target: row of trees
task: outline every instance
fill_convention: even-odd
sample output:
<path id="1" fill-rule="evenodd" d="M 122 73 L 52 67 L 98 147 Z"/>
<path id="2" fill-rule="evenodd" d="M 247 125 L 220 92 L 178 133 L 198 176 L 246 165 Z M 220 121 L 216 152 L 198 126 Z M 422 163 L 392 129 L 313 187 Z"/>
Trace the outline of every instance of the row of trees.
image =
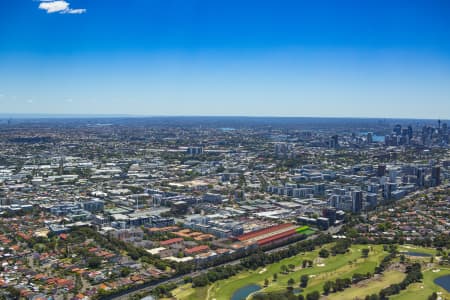
<path id="1" fill-rule="evenodd" d="M 409 285 L 415 282 L 419 282 L 423 278 L 423 274 L 421 272 L 421 266 L 419 263 L 415 263 L 407 267 L 406 271 L 407 275 L 403 281 L 398 284 L 393 284 L 386 288 L 382 290 L 377 294 L 367 295 L 364 300 L 387 300 L 389 296 L 397 294 L 402 290 L 406 289 Z M 438 295 L 434 293 L 427 299 L 437 299 L 433 297 Z"/>
<path id="2" fill-rule="evenodd" d="M 240 265 L 226 265 L 228 266 L 217 267 L 211 270 L 204 274 L 199 275 L 193 278 L 192 279 L 192 286 L 195 287 L 202 287 L 219 280 L 226 279 L 237 274 L 239 272 L 243 270 L 243 267 Z"/>
<path id="3" fill-rule="evenodd" d="M 384 245 L 384 250 L 389 252 L 389 254 L 383 258 L 383 259 L 377 267 L 375 268 L 375 272 L 376 274 L 380 274 L 384 272 L 384 271 L 395 257 L 396 257 L 397 253 L 397 250 L 395 245 Z"/>
<path id="4" fill-rule="evenodd" d="M 407 275 L 403 281 L 398 284 L 393 284 L 386 288 L 380 291 L 379 295 L 381 300 L 386 299 L 387 299 L 387 296 L 392 295 L 398 294 L 402 290 L 406 289 L 412 283 L 421 281 L 423 277 L 423 275 L 421 272 L 421 266 L 419 263 L 415 263 L 409 266 L 408 265 L 406 271 Z"/>
<path id="5" fill-rule="evenodd" d="M 342 240 L 338 240 L 335 245 L 331 248 L 331 254 L 334 256 L 338 254 L 344 254 L 347 252 L 351 245 L 351 241 L 348 239 L 340 239 Z"/>
<path id="6" fill-rule="evenodd" d="M 171 291 L 177 287 L 177 284 L 175 283 L 165 283 L 167 284 L 162 284 L 157 286 L 156 288 L 152 290 L 152 294 L 153 294 L 161 298 L 165 297 L 169 298 L 172 297 Z"/>
<path id="7" fill-rule="evenodd" d="M 340 278 L 339 278 L 334 281 L 326 281 L 324 284 L 323 290 L 325 295 L 327 295 L 331 292 L 337 292 L 342 291 L 347 288 L 351 286 L 352 282 L 351 279 L 347 278 L 342 279 Z"/>
<path id="8" fill-rule="evenodd" d="M 291 245 L 286 249 L 271 253 L 265 253 L 261 251 L 258 251 L 248 257 L 243 259 L 241 264 L 246 268 L 251 269 L 255 269 L 266 266 L 266 265 L 275 263 L 283 259 L 294 256 L 300 253 L 304 252 L 313 251 L 316 247 L 321 246 L 332 241 L 332 237 L 329 235 L 325 235 L 323 234 L 312 240 L 308 240 L 299 242 L 295 244 Z"/>

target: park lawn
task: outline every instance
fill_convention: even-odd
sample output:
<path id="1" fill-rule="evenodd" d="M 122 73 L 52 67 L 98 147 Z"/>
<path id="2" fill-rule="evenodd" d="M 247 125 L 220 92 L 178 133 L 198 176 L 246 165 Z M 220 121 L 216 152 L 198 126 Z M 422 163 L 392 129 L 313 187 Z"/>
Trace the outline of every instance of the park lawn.
<path id="1" fill-rule="evenodd" d="M 349 253 L 343 255 L 331 256 L 325 259 L 319 259 L 325 266 L 319 267 L 317 263 L 319 248 L 314 251 L 288 258 L 274 264 L 252 271 L 243 272 L 226 280 L 219 281 L 213 284 L 209 294 L 209 299 L 224 300 L 229 300 L 236 290 L 250 284 L 258 284 L 263 287 L 265 278 L 269 279 L 269 286 L 260 291 L 266 292 L 285 291 L 287 286 L 287 281 L 292 277 L 295 281 L 294 287 L 298 286 L 301 275 L 313 275 L 310 280 L 304 294 L 314 290 L 322 291 L 323 283 L 327 280 L 333 280 L 337 278 L 351 277 L 352 273 L 362 273 L 373 272 L 375 267 L 386 254 L 382 249 L 382 246 L 371 246 L 373 250 L 369 253 L 369 258 L 365 259 L 361 258 L 361 249 L 370 247 L 358 245 L 352 246 Z M 285 275 L 280 272 L 281 265 L 295 264 L 296 270 Z M 314 264 L 313 268 L 307 268 L 303 269 L 299 267 L 304 259 L 313 260 Z M 278 273 L 278 279 L 275 283 L 272 280 L 273 273 Z M 329 248 L 333 245 L 330 244 L 325 247 Z M 352 264 L 348 264 L 351 260 Z"/>
<path id="2" fill-rule="evenodd" d="M 424 277 L 423 282 L 419 283 L 415 283 L 408 286 L 406 290 L 402 291 L 397 295 L 390 296 L 389 299 L 394 300 L 400 300 L 423 299 L 427 299 L 434 292 L 441 292 L 444 299 L 450 299 L 450 294 L 446 290 L 439 286 L 434 283 L 434 280 L 439 277 L 450 274 L 450 268 L 447 268 L 436 265 L 434 268 L 422 271 Z M 436 269 L 440 269 L 440 272 L 432 272 Z"/>
<path id="3" fill-rule="evenodd" d="M 365 295 L 377 294 L 383 289 L 394 283 L 399 283 L 406 277 L 405 273 L 398 271 L 387 271 L 380 277 L 376 279 L 372 278 L 370 281 L 363 285 L 354 285 L 350 288 L 344 290 L 344 291 L 336 293 L 332 293 L 327 296 L 327 299 L 332 300 L 341 300 L 360 299 L 364 299 Z"/>

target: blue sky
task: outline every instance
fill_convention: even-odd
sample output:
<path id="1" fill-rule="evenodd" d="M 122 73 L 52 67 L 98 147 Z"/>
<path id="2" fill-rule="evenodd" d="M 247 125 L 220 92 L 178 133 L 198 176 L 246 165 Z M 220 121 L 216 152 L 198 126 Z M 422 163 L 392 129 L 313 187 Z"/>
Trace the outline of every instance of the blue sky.
<path id="1" fill-rule="evenodd" d="M 36 0 L 2 1 L 0 5 L 0 113 L 11 113 L 189 115 L 247 115 L 363 117 L 450 118 L 450 1 L 439 1 L 369 1 L 261 1 L 129 0 L 125 1 L 93 0 L 40 1 Z"/>

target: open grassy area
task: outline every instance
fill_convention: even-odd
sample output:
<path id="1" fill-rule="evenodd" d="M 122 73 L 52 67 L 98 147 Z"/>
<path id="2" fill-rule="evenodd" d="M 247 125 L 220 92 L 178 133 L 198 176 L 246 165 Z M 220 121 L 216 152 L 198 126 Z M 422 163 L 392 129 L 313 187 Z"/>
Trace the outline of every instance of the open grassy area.
<path id="1" fill-rule="evenodd" d="M 388 299 L 395 300 L 399 300 L 422 299 L 426 299 L 434 292 L 441 292 L 442 299 L 450 299 L 450 294 L 444 289 L 434 283 L 434 280 L 439 277 L 450 274 L 450 268 L 443 268 L 439 266 L 435 266 L 434 268 L 421 271 L 423 272 L 424 278 L 422 283 L 415 283 L 410 285 L 406 290 L 401 292 L 399 295 L 392 296 Z M 433 270 L 441 270 L 438 272 L 433 272 Z"/>
<path id="2" fill-rule="evenodd" d="M 376 278 L 372 278 L 367 281 L 355 285 L 350 288 L 338 293 L 330 294 L 326 299 L 333 300 L 343 300 L 360 299 L 365 297 L 365 295 L 378 294 L 380 290 L 394 283 L 400 283 L 404 279 L 406 275 L 399 271 L 387 271 L 382 275 Z"/>
<path id="3" fill-rule="evenodd" d="M 177 300 L 192 300 L 196 299 L 217 300 L 229 300 L 237 290 L 248 285 L 257 284 L 263 287 L 265 278 L 269 280 L 269 285 L 263 288 L 260 292 L 273 292 L 286 290 L 288 280 L 291 278 L 295 280 L 294 288 L 298 288 L 301 275 L 309 275 L 310 279 L 307 288 L 301 293 L 306 294 L 316 290 L 322 293 L 324 282 L 341 278 L 349 278 L 355 273 L 363 273 L 372 272 L 386 254 L 381 245 L 356 245 L 351 247 L 349 252 L 343 255 L 331 256 L 325 259 L 320 258 L 318 254 L 319 250 L 297 255 L 274 264 L 252 271 L 246 271 L 237 275 L 202 288 L 192 288 L 190 284 L 182 285 L 172 292 Z M 329 295 L 325 299 L 336 300 L 362 298 L 370 294 L 377 293 L 382 289 L 392 284 L 401 282 L 406 275 L 399 271 L 390 270 L 385 272 L 382 276 L 363 282 L 341 292 Z M 423 270 L 424 278 L 423 283 L 412 284 L 398 295 L 389 297 L 394 300 L 425 299 L 434 292 L 440 292 L 444 299 L 450 299 L 450 294 L 435 284 L 434 279 L 444 275 L 450 274 L 450 268 L 435 267 Z M 410 251 L 437 254 L 434 249 L 406 245 L 398 247 L 400 251 Z M 282 275 L 281 265 L 295 264 L 295 270 Z M 312 268 L 301 268 L 302 260 L 311 260 L 315 263 Z M 370 248 L 369 258 L 362 258 L 361 252 L 362 248 Z M 272 280 L 274 272 L 278 274 L 277 282 Z M 422 258 L 424 262 L 428 262 L 430 257 Z M 326 248 L 331 248 L 332 244 L 328 244 Z M 439 272 L 432 271 L 440 268 Z"/>
<path id="4" fill-rule="evenodd" d="M 302 232 L 302 233 L 308 236 L 311 235 L 315 234 L 316 232 L 316 231 L 309 229 Z"/>
<path id="5" fill-rule="evenodd" d="M 325 259 L 322 263 L 326 266 L 321 267 L 315 266 L 311 269 L 306 269 L 302 270 L 294 276 L 286 275 L 286 279 L 282 280 L 277 287 L 271 286 L 265 290 L 268 291 L 285 290 L 287 285 L 288 278 L 294 278 L 297 284 L 300 276 L 305 274 L 311 276 L 307 287 L 304 291 L 303 294 L 309 293 L 315 290 L 322 292 L 324 283 L 330 280 L 335 280 L 339 278 L 350 278 L 355 273 L 362 273 L 373 272 L 375 268 L 387 253 L 382 250 L 382 246 L 370 246 L 372 250 L 371 251 L 368 258 L 361 258 L 361 249 L 370 247 L 358 245 L 356 246 L 352 246 L 349 253 L 344 255 L 339 255 Z"/>
<path id="6" fill-rule="evenodd" d="M 197 288 L 193 289 L 190 283 L 189 284 L 185 284 L 180 286 L 173 291 L 172 292 L 172 293 L 176 299 L 191 300 L 207 299 L 207 291 L 210 286 Z"/>
<path id="7" fill-rule="evenodd" d="M 294 287 L 298 287 L 301 275 L 310 275 L 309 285 L 305 290 L 305 294 L 315 290 L 322 291 L 323 283 L 328 280 L 334 280 L 338 278 L 350 277 L 355 273 L 362 273 L 373 272 L 374 268 L 387 253 L 382 250 L 382 246 L 370 246 L 372 249 L 368 258 L 361 258 L 361 249 L 370 247 L 357 245 L 351 247 L 350 252 L 344 255 L 331 256 L 325 259 L 319 258 L 317 250 L 285 259 L 277 263 L 252 271 L 246 271 L 241 273 L 226 280 L 219 281 L 209 286 L 209 294 L 204 288 L 200 289 L 194 289 L 183 286 L 175 290 L 173 294 L 176 298 L 181 300 L 190 299 L 206 299 L 229 300 L 235 291 L 247 285 L 256 284 L 263 286 L 266 278 L 270 281 L 270 285 L 262 290 L 266 292 L 286 290 L 288 280 L 291 278 L 295 280 Z M 286 274 L 282 274 L 280 270 L 282 265 L 289 265 L 290 263 L 296 266 L 295 270 Z M 314 266 L 310 268 L 301 269 L 301 262 L 306 259 L 314 261 Z M 272 278 L 274 273 L 278 273 L 278 280 L 273 282 Z M 331 244 L 325 247 L 330 248 Z"/>

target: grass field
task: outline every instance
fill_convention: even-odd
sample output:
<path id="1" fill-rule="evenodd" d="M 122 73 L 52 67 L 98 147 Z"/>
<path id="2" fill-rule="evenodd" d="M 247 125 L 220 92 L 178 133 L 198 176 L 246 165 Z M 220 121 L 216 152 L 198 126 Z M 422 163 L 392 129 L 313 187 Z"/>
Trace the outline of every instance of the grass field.
<path id="1" fill-rule="evenodd" d="M 377 278 L 372 278 L 364 284 L 358 284 L 352 287 L 341 292 L 329 295 L 326 299 L 333 300 L 345 300 L 360 299 L 365 297 L 365 295 L 378 294 L 380 290 L 394 283 L 398 283 L 402 281 L 406 276 L 403 272 L 397 271 L 388 271 L 384 273 L 384 274 Z"/>
<path id="2" fill-rule="evenodd" d="M 261 290 L 266 292 L 275 291 L 282 291 L 286 290 L 288 280 L 291 278 L 295 280 L 295 287 L 298 286 L 301 275 L 309 275 L 310 279 L 305 294 L 314 290 L 322 291 L 323 283 L 327 280 L 334 280 L 338 278 L 350 277 L 354 273 L 363 273 L 372 272 L 382 257 L 386 255 L 381 246 L 371 246 L 372 250 L 366 259 L 361 258 L 361 249 L 369 247 L 368 246 L 351 246 L 350 252 L 344 255 L 331 256 L 325 259 L 318 258 L 318 250 L 317 250 L 285 259 L 277 263 L 252 271 L 246 271 L 225 280 L 219 281 L 209 286 L 208 289 L 192 289 L 185 285 L 178 288 L 173 292 L 175 298 L 180 300 L 201 299 L 229 300 L 236 290 L 250 284 L 258 284 L 262 286 L 266 277 L 270 282 L 269 286 Z M 280 271 L 282 265 L 288 265 L 293 263 L 296 267 L 294 271 L 283 275 Z M 301 262 L 306 259 L 314 261 L 314 266 L 310 268 L 301 269 Z M 272 279 L 274 273 L 278 273 L 278 280 L 274 282 Z"/>
<path id="3" fill-rule="evenodd" d="M 411 284 L 406 290 L 401 292 L 399 295 L 392 296 L 388 299 L 396 300 L 427 299 L 433 292 L 437 292 L 441 293 L 442 299 L 450 300 L 450 294 L 446 290 L 435 284 L 434 285 L 434 280 L 439 277 L 450 274 L 450 268 L 444 268 L 437 266 L 431 269 L 423 270 L 422 272 L 424 276 L 423 282 Z M 433 272 L 433 270 L 441 270 L 438 272 Z"/>
<path id="4" fill-rule="evenodd" d="M 263 287 L 265 279 L 269 279 L 269 285 L 260 291 L 267 292 L 286 291 L 287 283 L 290 278 L 295 280 L 294 288 L 298 288 L 301 275 L 309 275 L 310 279 L 307 288 L 301 293 L 304 295 L 316 290 L 322 293 L 324 281 L 333 280 L 340 278 L 349 278 L 355 273 L 363 273 L 372 272 L 386 254 L 381 245 L 356 245 L 351 247 L 349 252 L 343 255 L 331 256 L 325 259 L 319 258 L 318 254 L 319 250 L 297 255 L 274 264 L 252 271 L 246 271 L 227 279 L 216 282 L 206 287 L 198 288 L 192 288 L 190 284 L 182 285 L 173 291 L 174 298 L 180 300 L 196 300 L 200 299 L 211 300 L 230 300 L 235 291 L 248 285 L 257 284 Z M 328 295 L 325 299 L 334 300 L 349 300 L 357 298 L 363 298 L 367 295 L 376 293 L 393 283 L 400 283 L 406 275 L 402 272 L 394 270 L 384 272 L 383 276 L 363 282 L 341 292 Z M 391 296 L 390 299 L 395 300 L 426 299 L 434 292 L 440 292 L 444 299 L 450 299 L 450 295 L 442 288 L 434 284 L 433 279 L 450 273 L 450 268 L 436 267 L 423 270 L 424 278 L 423 283 L 413 284 L 396 296 Z M 437 252 L 433 249 L 409 246 L 399 246 L 399 251 L 410 251 L 427 253 L 432 255 Z M 295 269 L 287 274 L 282 274 L 281 265 L 295 264 Z M 301 264 L 304 259 L 311 260 L 315 263 L 312 268 L 301 268 Z M 370 248 L 369 258 L 362 258 L 361 252 L 362 248 Z M 277 282 L 272 280 L 274 272 L 278 274 Z M 429 257 L 419 258 L 426 262 L 430 261 Z M 325 246 L 330 249 L 332 244 Z M 439 272 L 432 271 L 440 268 Z"/>
<path id="5" fill-rule="evenodd" d="M 210 286 L 192 289 L 191 284 L 185 284 L 172 291 L 172 293 L 176 299 L 191 300 L 207 299 L 207 291 Z"/>

